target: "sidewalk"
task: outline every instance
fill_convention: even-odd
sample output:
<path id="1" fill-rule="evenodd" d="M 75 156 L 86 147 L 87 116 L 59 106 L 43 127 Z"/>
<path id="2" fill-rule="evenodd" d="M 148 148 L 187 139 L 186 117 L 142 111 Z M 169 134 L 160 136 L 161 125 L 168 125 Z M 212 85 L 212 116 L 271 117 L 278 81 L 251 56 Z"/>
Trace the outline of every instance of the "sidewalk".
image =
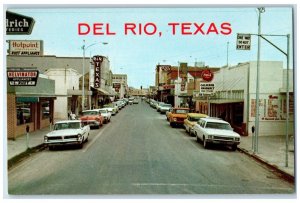
<path id="1" fill-rule="evenodd" d="M 241 145 L 238 145 L 239 150 L 268 165 L 290 176 L 294 177 L 294 139 L 290 139 L 289 142 L 288 163 L 288 167 L 285 167 L 285 136 L 283 135 L 281 136 L 260 136 L 258 140 L 258 153 L 254 154 L 252 148 L 252 136 L 241 136 Z M 10 160 L 26 151 L 26 134 L 25 134 L 15 140 L 7 140 L 7 159 Z M 40 130 L 38 130 L 29 134 L 29 147 L 32 148 L 40 146 L 43 146 L 44 137 L 50 130 L 49 126 Z"/>
<path id="2" fill-rule="evenodd" d="M 294 163 L 295 159 L 294 154 L 294 138 L 289 138 L 288 155 L 288 167 L 285 166 L 286 160 L 286 146 L 285 135 L 278 136 L 258 136 L 258 152 L 255 154 L 252 149 L 252 136 L 241 136 L 241 142 L 238 146 L 239 149 L 249 155 L 280 171 L 281 171 L 290 176 L 295 177 L 294 168 L 295 170 Z"/>
<path id="3" fill-rule="evenodd" d="M 15 157 L 19 155 L 27 150 L 26 141 L 26 134 L 23 135 L 19 137 L 14 140 L 7 140 L 7 159 L 10 160 Z M 50 130 L 50 127 L 48 127 L 29 133 L 29 148 L 32 148 L 37 147 L 41 145 L 43 145 L 44 137 Z"/>

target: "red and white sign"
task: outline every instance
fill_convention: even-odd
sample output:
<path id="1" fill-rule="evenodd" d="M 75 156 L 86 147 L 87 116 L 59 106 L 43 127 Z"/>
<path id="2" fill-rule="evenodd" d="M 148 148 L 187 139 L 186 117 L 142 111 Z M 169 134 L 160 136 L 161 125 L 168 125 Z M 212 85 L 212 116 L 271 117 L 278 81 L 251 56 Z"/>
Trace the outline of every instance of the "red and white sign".
<path id="1" fill-rule="evenodd" d="M 213 77 L 214 76 L 212 71 L 208 70 L 203 70 L 201 75 L 202 79 L 208 82 L 212 81 Z"/>
<path id="2" fill-rule="evenodd" d="M 29 56 L 42 56 L 43 54 L 43 41 L 41 40 L 9 40 L 9 55 Z"/>

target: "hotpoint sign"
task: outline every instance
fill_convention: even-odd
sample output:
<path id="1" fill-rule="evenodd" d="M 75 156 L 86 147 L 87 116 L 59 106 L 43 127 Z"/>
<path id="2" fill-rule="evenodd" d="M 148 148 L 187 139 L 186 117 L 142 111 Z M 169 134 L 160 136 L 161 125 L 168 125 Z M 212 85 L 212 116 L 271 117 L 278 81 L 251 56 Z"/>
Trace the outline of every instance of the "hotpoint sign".
<path id="1" fill-rule="evenodd" d="M 9 35 L 30 35 L 31 33 L 35 22 L 33 18 L 15 13 L 8 11 L 6 11 L 6 34 Z"/>

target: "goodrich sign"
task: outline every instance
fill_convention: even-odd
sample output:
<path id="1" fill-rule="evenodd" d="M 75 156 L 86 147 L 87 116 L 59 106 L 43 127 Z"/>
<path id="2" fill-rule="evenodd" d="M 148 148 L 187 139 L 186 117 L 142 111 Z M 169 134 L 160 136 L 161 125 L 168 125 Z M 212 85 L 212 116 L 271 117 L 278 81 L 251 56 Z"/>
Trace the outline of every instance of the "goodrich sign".
<path id="1" fill-rule="evenodd" d="M 33 18 L 25 16 L 15 13 L 8 11 L 6 11 L 6 34 L 9 35 L 30 35 L 31 33 L 35 22 Z"/>

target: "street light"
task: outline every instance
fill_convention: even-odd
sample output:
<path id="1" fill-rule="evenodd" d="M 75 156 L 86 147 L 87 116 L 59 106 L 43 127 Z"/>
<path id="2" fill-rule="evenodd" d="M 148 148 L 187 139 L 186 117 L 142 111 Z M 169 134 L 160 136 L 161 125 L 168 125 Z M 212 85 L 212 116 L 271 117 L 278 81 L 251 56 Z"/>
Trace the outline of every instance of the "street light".
<path id="1" fill-rule="evenodd" d="M 109 43 L 105 42 L 98 42 L 91 44 L 87 46 L 85 44 L 85 40 L 83 40 L 83 46 L 81 48 L 83 51 L 83 66 L 82 70 L 83 72 L 82 76 L 83 74 L 82 83 L 82 110 L 86 109 L 85 108 L 84 103 L 86 102 L 84 101 L 85 99 L 84 83 L 85 79 L 85 51 L 90 47 L 100 43 L 104 45 L 106 45 Z"/>

